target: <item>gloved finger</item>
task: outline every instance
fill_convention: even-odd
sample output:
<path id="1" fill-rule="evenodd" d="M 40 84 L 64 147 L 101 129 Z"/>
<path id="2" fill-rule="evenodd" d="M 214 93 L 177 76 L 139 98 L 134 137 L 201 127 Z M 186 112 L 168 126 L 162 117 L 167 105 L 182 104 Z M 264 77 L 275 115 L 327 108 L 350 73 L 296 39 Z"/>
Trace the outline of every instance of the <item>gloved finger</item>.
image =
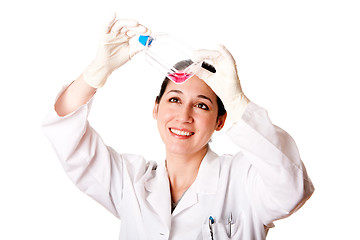
<path id="1" fill-rule="evenodd" d="M 106 33 L 110 33 L 111 30 L 116 20 L 116 13 L 112 13 L 112 14 L 109 18 L 106 25 L 105 30 L 104 32 Z"/>
<path id="2" fill-rule="evenodd" d="M 198 77 L 204 81 L 210 86 L 209 81 L 214 74 L 214 73 L 211 72 L 207 70 L 202 67 L 201 68 L 201 64 L 197 64 L 193 66 L 192 66 L 190 70 Z"/>
<path id="3" fill-rule="evenodd" d="M 128 19 L 119 19 L 114 23 L 112 27 L 111 32 L 115 33 L 119 33 L 123 28 L 135 27 L 139 25 L 139 24 L 136 20 Z"/>
<path id="4" fill-rule="evenodd" d="M 143 33 L 147 32 L 147 28 L 145 26 L 138 24 L 140 25 L 134 26 L 136 27 L 132 27 L 124 26 L 120 31 L 120 33 L 125 33 L 129 31 L 134 32 L 139 34 L 143 34 Z"/>
<path id="5" fill-rule="evenodd" d="M 195 75 L 197 76 L 204 81 L 211 87 L 210 81 L 212 76 L 215 74 L 203 68 L 200 68 L 197 70 Z"/>
<path id="6" fill-rule="evenodd" d="M 126 32 L 126 35 L 130 38 L 135 37 L 133 36 L 137 35 L 137 33 L 131 30 L 130 30 Z"/>
<path id="7" fill-rule="evenodd" d="M 134 29 L 130 29 L 139 34 L 143 34 L 147 32 L 148 30 L 148 28 L 140 24 Z"/>
<path id="8" fill-rule="evenodd" d="M 192 60 L 195 62 L 199 62 L 207 60 L 209 60 L 215 63 L 216 62 L 220 59 L 222 55 L 220 51 L 216 50 L 211 50 L 201 49 L 199 50 L 195 50 L 193 53 Z"/>
<path id="9" fill-rule="evenodd" d="M 235 59 L 234 58 L 228 49 L 223 45 L 219 45 L 218 47 L 220 53 L 221 51 L 221 55 L 227 60 L 232 61 L 230 62 L 235 62 Z"/>
<path id="10" fill-rule="evenodd" d="M 121 33 L 126 33 L 129 29 L 128 30 L 127 26 L 123 26 L 125 27 L 122 27 L 120 31 L 117 32 Z"/>
<path id="11" fill-rule="evenodd" d="M 148 32 L 148 30 L 145 26 L 141 25 L 138 26 L 133 28 L 128 28 L 127 32 L 126 30 L 126 35 L 130 37 L 130 38 L 133 37 L 138 34 L 143 34 L 147 32 Z"/>
<path id="12" fill-rule="evenodd" d="M 129 44 L 129 52 L 130 58 L 131 58 L 138 53 L 145 49 L 145 46 L 140 43 L 138 39 L 135 36 L 140 34 L 145 35 L 149 35 L 151 34 L 151 30 L 147 29 L 145 26 L 141 25 L 138 27 L 128 31 L 126 34 L 130 39 Z"/>
<path id="13" fill-rule="evenodd" d="M 143 32 L 133 31 L 135 30 L 130 30 L 126 32 L 126 34 L 129 38 L 133 38 L 133 37 L 142 33 Z"/>
<path id="14" fill-rule="evenodd" d="M 145 36 L 150 36 L 152 32 L 151 30 L 147 28 L 147 31 L 144 33 L 141 34 Z"/>
<path id="15" fill-rule="evenodd" d="M 145 46 L 140 43 L 136 37 L 132 37 L 130 40 L 129 49 L 129 53 L 130 59 L 135 55 L 145 49 Z"/>

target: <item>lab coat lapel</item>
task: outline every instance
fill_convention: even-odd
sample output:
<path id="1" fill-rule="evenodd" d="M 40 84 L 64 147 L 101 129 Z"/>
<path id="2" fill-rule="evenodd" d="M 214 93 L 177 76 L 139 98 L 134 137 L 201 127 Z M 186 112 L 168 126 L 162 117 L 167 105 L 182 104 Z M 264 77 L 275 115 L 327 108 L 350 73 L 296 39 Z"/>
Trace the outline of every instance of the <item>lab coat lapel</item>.
<path id="1" fill-rule="evenodd" d="M 171 202 L 170 189 L 168 177 L 166 169 L 164 163 L 158 165 L 156 172 L 156 176 L 145 183 L 145 188 L 149 193 L 146 199 L 150 204 L 154 210 L 160 217 L 166 227 L 170 230 L 171 222 Z"/>
<path id="2" fill-rule="evenodd" d="M 218 186 L 220 168 L 220 164 L 219 160 L 218 155 L 209 148 L 207 153 L 201 163 L 197 177 L 194 182 L 184 195 L 173 212 L 173 217 L 188 208 L 198 203 L 198 193 L 205 194 L 215 194 L 217 190 Z"/>
<path id="3" fill-rule="evenodd" d="M 174 211 L 172 215 L 175 216 L 186 209 L 194 205 L 198 202 L 198 198 L 196 188 L 193 184 L 186 192 L 182 198 L 179 202 Z"/>

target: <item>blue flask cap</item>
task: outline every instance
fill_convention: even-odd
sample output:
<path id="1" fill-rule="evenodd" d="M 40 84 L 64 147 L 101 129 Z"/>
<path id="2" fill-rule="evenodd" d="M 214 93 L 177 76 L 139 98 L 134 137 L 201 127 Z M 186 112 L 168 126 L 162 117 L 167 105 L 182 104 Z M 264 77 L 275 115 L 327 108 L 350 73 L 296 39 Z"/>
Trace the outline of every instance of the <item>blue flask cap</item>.
<path id="1" fill-rule="evenodd" d="M 151 45 L 151 44 L 154 39 L 153 37 L 149 36 L 140 35 L 138 40 L 143 46 L 147 46 Z"/>

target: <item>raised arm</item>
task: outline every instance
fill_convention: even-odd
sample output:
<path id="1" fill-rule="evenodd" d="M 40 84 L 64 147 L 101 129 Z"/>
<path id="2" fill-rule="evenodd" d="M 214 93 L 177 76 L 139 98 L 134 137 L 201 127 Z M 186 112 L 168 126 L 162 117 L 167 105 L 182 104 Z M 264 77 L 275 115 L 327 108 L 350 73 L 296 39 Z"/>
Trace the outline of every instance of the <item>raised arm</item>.
<path id="1" fill-rule="evenodd" d="M 117 20 L 115 14 L 107 25 L 102 36 L 95 59 L 91 63 L 79 77 L 64 91 L 55 104 L 55 109 L 59 116 L 64 116 L 72 112 L 88 101 L 93 96 L 96 91 L 96 89 L 102 87 L 112 72 L 124 64 L 134 56 L 138 52 L 142 49 L 140 44 L 130 45 L 129 40 L 138 34 L 148 34 L 150 33 L 148 29 L 134 20 L 125 20 L 123 19 Z"/>
<path id="2" fill-rule="evenodd" d="M 82 105 L 89 101 L 96 91 L 96 88 L 94 88 L 87 84 L 84 80 L 83 75 L 82 75 L 77 79 L 69 86 L 67 88 L 61 95 L 57 100 L 54 107 L 58 115 L 62 117 L 67 115 L 79 108 Z"/>
<path id="3" fill-rule="evenodd" d="M 199 69 L 197 75 L 205 81 L 222 100 L 227 111 L 228 117 L 233 125 L 228 133 L 231 139 L 239 146 L 244 157 L 239 160 L 239 166 L 244 167 L 240 161 L 246 161 L 250 167 L 247 172 L 247 182 L 246 184 L 251 202 L 264 224 L 270 226 L 274 220 L 288 216 L 302 206 L 311 195 L 314 189 L 299 155 L 297 147 L 293 139 L 284 131 L 271 123 L 265 110 L 253 103 L 249 101 L 242 91 L 236 68 L 235 60 L 224 46 L 220 46 L 220 50 L 201 50 L 195 53 L 195 60 L 209 60 L 213 62 L 216 72 L 212 73 L 205 70 Z"/>
<path id="4" fill-rule="evenodd" d="M 61 93 L 55 103 L 55 108 L 51 110 L 43 123 L 43 131 L 51 143 L 57 155 L 67 174 L 77 187 L 97 201 L 116 216 L 120 217 L 120 202 L 122 191 L 123 177 L 124 167 L 130 158 L 119 154 L 105 144 L 98 133 L 90 126 L 87 118 L 90 110 L 91 98 L 97 90 L 97 88 L 102 87 L 111 73 L 129 60 L 137 51 L 130 46 L 129 39 L 137 34 L 145 33 L 147 29 L 133 20 L 116 20 L 114 17 L 107 27 L 99 46 L 96 57 L 80 76 L 65 89 Z M 132 167 L 145 165 L 145 161 L 141 159 L 136 159 L 135 163 L 127 164 Z"/>

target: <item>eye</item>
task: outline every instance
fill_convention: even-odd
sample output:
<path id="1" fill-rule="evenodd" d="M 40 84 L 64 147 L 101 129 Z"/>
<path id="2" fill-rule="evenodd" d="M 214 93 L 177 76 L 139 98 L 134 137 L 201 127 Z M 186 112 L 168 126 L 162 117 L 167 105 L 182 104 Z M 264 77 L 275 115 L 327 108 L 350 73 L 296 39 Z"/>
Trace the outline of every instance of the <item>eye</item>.
<path id="1" fill-rule="evenodd" d="M 199 103 L 195 105 L 195 107 L 200 108 L 204 110 L 209 110 L 209 108 L 206 104 L 202 103 Z"/>
<path id="2" fill-rule="evenodd" d="M 180 101 L 178 98 L 174 97 L 173 97 L 169 99 L 169 102 L 174 103 L 179 103 Z"/>

